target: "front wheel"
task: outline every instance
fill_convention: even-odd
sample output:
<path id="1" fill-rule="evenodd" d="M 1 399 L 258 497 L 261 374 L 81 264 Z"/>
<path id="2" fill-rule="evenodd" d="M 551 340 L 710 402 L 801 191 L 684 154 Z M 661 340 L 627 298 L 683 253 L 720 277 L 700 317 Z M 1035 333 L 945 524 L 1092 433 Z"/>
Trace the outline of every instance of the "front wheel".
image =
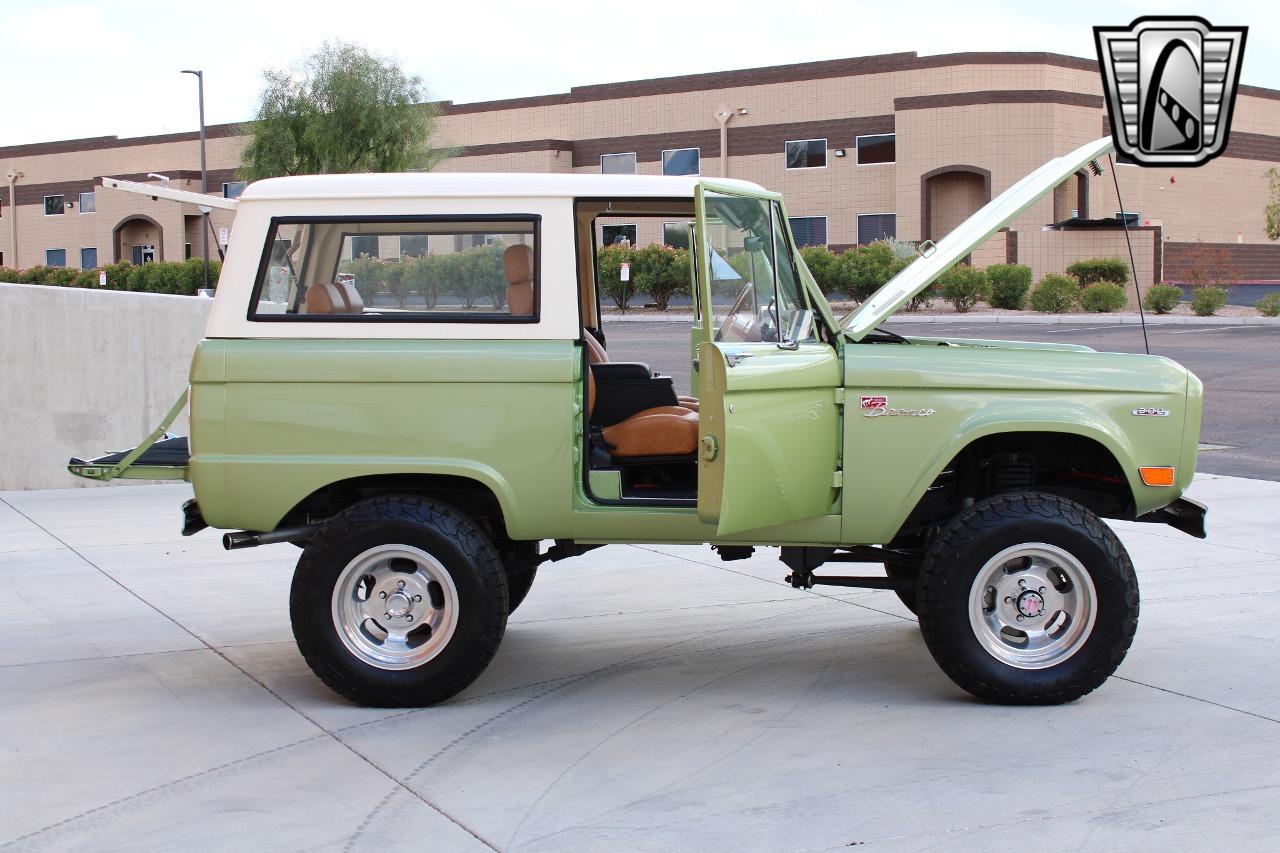
<path id="1" fill-rule="evenodd" d="M 956 684 L 981 699 L 1008 704 L 1057 704 L 1072 701 L 1100 686 L 1117 669 L 1132 642 L 1138 618 L 1138 586 L 1131 561 L 1115 533 L 1087 508 L 1064 498 L 1044 493 L 1022 492 L 997 495 L 979 502 L 956 517 L 940 532 L 921 565 L 917 594 L 921 631 L 934 658 Z"/>
<path id="2" fill-rule="evenodd" d="M 504 633 L 508 609 L 506 576 L 496 549 L 472 519 L 444 504 L 419 497 L 387 496 L 358 503 L 334 517 L 308 542 L 294 574 L 290 598 L 291 619 L 298 647 L 315 674 L 336 692 L 360 704 L 383 707 L 431 705 L 451 697 L 477 679 L 494 655 Z"/>

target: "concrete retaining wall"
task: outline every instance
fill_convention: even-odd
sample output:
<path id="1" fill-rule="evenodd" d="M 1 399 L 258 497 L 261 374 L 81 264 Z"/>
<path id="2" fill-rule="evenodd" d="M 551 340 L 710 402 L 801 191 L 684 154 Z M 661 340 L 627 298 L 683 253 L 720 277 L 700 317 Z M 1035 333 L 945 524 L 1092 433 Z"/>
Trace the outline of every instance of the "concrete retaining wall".
<path id="1" fill-rule="evenodd" d="M 192 351 L 202 338 L 212 300 L 206 298 L 49 287 L 0 283 L 0 490 L 62 488 L 97 484 L 68 474 L 64 465 L 70 456 L 87 457 L 134 446 L 154 428 L 187 384 Z M 185 412 L 170 430 L 185 435 L 187 427 Z"/>

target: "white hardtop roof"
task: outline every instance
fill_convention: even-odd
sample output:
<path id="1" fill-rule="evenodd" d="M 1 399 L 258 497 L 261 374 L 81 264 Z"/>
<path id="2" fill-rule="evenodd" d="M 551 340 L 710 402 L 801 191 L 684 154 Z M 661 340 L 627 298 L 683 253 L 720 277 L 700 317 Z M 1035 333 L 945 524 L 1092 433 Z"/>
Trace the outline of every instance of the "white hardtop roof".
<path id="1" fill-rule="evenodd" d="M 642 198 L 654 197 L 692 198 L 701 176 L 668 176 L 534 173 L 410 173 L 387 174 L 349 174 L 281 177 L 262 180 L 249 185 L 239 199 L 242 203 L 273 200 L 330 198 L 361 199 L 396 197 L 575 197 Z M 711 178 L 720 186 L 739 188 L 746 192 L 763 192 L 763 188 L 751 182 Z"/>

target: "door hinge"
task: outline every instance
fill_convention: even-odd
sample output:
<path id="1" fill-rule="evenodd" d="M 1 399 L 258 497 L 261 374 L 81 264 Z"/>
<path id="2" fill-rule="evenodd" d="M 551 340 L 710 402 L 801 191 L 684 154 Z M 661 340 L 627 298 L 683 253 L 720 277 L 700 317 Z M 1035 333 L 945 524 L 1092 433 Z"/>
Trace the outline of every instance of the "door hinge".
<path id="1" fill-rule="evenodd" d="M 838 470 L 833 473 L 832 487 L 836 489 L 843 489 L 843 471 Z"/>
<path id="2" fill-rule="evenodd" d="M 845 403 L 845 391 L 844 387 L 834 388 L 834 401 L 837 406 L 843 406 Z"/>

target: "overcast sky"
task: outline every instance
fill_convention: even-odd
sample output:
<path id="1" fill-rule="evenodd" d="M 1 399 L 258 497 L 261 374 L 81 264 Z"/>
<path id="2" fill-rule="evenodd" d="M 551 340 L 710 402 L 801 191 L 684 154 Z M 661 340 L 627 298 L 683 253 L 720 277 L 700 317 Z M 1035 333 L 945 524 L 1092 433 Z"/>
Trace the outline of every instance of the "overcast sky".
<path id="1" fill-rule="evenodd" d="M 734 3 L 574 2 L 470 0 L 464 3 L 305 0 L 298 2 L 219 0 L 204 2 L 0 0 L 0 39 L 4 46 L 0 96 L 0 145 L 105 135 L 131 136 L 196 129 L 195 78 L 178 74 L 184 68 L 203 68 L 206 79 L 206 121 L 211 124 L 252 118 L 264 67 L 290 65 L 327 39 L 343 38 L 400 61 L 406 69 L 423 77 L 433 98 L 464 102 L 568 91 L 571 86 L 904 51 L 932 54 L 972 50 L 1046 51 L 1093 57 L 1092 25 L 1127 25 L 1135 16 L 1170 11 L 1155 1 L 982 2 L 978 0 L 908 0 L 870 3 L 829 0 L 740 0 Z M 1280 89 L 1280 14 L 1276 0 L 1222 1 L 1193 10 L 1218 25 L 1249 25 L 1242 82 Z"/>

